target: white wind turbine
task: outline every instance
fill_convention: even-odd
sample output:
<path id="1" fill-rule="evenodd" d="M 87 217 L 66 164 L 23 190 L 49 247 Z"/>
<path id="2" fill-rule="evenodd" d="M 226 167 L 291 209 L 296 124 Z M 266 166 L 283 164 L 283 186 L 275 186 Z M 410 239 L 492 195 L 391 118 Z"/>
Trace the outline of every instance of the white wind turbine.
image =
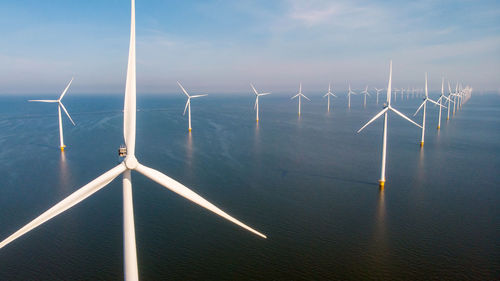
<path id="1" fill-rule="evenodd" d="M 127 73 L 124 103 L 124 137 L 127 153 L 125 160 L 115 167 L 88 183 L 11 235 L 0 243 L 0 248 L 2 248 L 17 238 L 72 207 L 106 186 L 118 176 L 123 174 L 123 226 L 124 248 L 124 280 L 138 280 L 138 270 L 136 248 L 132 193 L 131 173 L 133 169 L 161 185 L 187 199 L 251 232 L 266 239 L 266 236 L 235 219 L 182 184 L 158 171 L 140 164 L 135 156 L 136 114 L 136 77 L 135 24 L 135 1 L 131 0 L 131 31 Z"/>
<path id="2" fill-rule="evenodd" d="M 177 83 L 180 87 L 185 95 L 186 95 L 188 99 L 187 100 L 183 114 L 184 116 L 186 112 L 186 109 L 188 109 L 188 131 L 190 132 L 192 131 L 191 122 L 191 115 L 190 102 L 191 98 L 196 98 L 200 97 L 207 96 L 207 94 L 197 95 L 190 96 L 186 90 L 184 88 L 178 81 Z"/>
<path id="3" fill-rule="evenodd" d="M 329 86 L 328 91 L 323 97 L 327 97 L 328 102 L 327 105 L 327 110 L 329 113 L 330 109 L 330 96 L 334 97 L 336 98 L 337 96 L 333 93 L 331 91 L 331 85 L 329 82 Z"/>
<path id="4" fill-rule="evenodd" d="M 374 88 L 376 91 L 376 103 L 377 105 L 379 101 L 379 97 L 380 91 L 384 90 L 382 89 L 377 89 L 376 87 Z"/>
<path id="5" fill-rule="evenodd" d="M 361 94 L 364 94 L 364 107 L 366 107 L 366 99 L 367 95 L 370 96 L 370 95 L 368 91 L 368 86 L 367 86 L 366 85 L 365 90 L 362 91 Z"/>
<path id="6" fill-rule="evenodd" d="M 427 83 L 428 85 L 427 78 L 427 73 L 425 73 L 425 97 L 423 101 L 419 107 L 414 114 L 414 117 L 423 107 L 423 117 L 422 130 L 422 134 L 421 138 L 420 147 L 423 147 L 424 145 L 425 132 L 426 116 L 426 106 L 427 102 L 431 102 L 439 106 L 439 107 L 443 107 L 442 105 L 433 100 L 428 97 L 428 88 Z"/>
<path id="7" fill-rule="evenodd" d="M 406 116 L 392 107 L 391 104 L 391 98 L 392 90 L 391 92 L 392 80 L 392 59 L 390 62 L 390 69 L 388 86 L 387 91 L 387 102 L 384 106 L 383 110 L 377 114 L 360 129 L 359 128 L 358 133 L 362 131 L 366 127 L 381 116 L 384 115 L 383 139 L 382 154 L 381 177 L 379 181 L 379 185 L 380 189 L 383 189 L 385 185 L 385 177 L 386 155 L 387 142 L 388 118 L 388 111 L 392 111 L 403 118 L 407 120 L 416 126 L 421 127 L 420 125 L 416 123 Z"/>
<path id="8" fill-rule="evenodd" d="M 73 78 L 72 78 L 62 93 L 58 100 L 27 100 L 30 102 L 35 102 L 54 103 L 58 103 L 58 114 L 59 126 L 60 144 L 60 148 L 62 152 L 63 152 L 66 146 L 65 147 L 63 136 L 63 129 L 62 125 L 61 108 L 62 108 L 66 114 L 73 125 L 75 125 L 75 124 L 61 101 L 64 96 L 68 90 L 73 80 Z"/>
<path id="9" fill-rule="evenodd" d="M 444 78 L 443 76 L 442 81 L 441 94 L 438 100 L 438 102 L 441 106 L 439 108 L 439 116 L 438 125 L 437 129 L 439 130 L 441 125 L 441 118 L 442 112 L 441 114 L 442 108 L 443 99 L 445 99 L 449 100 L 449 98 L 444 95 Z"/>
<path id="10" fill-rule="evenodd" d="M 355 92 L 351 90 L 351 86 L 349 82 L 348 97 L 348 108 L 350 108 L 351 102 L 350 104 L 351 99 L 351 95 L 356 94 Z"/>
<path id="11" fill-rule="evenodd" d="M 258 93 L 258 92 L 253 85 L 254 84 L 250 84 L 256 96 L 256 100 L 254 106 L 255 111 L 256 109 L 256 122 L 259 122 L 259 97 L 271 94 L 272 93 Z"/>
<path id="12" fill-rule="evenodd" d="M 298 114 L 300 117 L 301 113 L 301 97 L 303 97 L 310 101 L 310 99 L 306 97 L 306 96 L 302 94 L 301 89 L 302 89 L 301 84 L 300 82 L 299 87 L 299 93 L 296 95 L 290 98 L 293 99 L 297 97 L 298 97 Z"/>
<path id="13" fill-rule="evenodd" d="M 449 94 L 447 98 L 448 102 L 447 119 L 448 121 L 450 117 L 450 107 L 451 109 L 450 103 L 454 103 L 455 102 L 451 100 L 451 96 L 453 96 L 452 91 L 451 93 L 451 88 L 449 80 L 448 82 Z"/>

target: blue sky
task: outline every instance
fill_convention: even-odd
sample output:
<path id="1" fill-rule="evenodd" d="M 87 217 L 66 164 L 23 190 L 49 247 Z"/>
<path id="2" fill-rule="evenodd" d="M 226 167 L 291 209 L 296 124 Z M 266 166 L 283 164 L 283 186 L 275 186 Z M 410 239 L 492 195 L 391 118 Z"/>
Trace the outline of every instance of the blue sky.
<path id="1" fill-rule="evenodd" d="M 304 91 L 323 91 L 331 80 L 339 91 L 345 89 L 349 80 L 355 88 L 370 86 L 384 87 L 387 82 L 388 59 L 394 60 L 394 83 L 396 87 L 422 87 L 425 71 L 429 72 L 431 89 L 439 89 L 442 75 L 453 81 L 459 80 L 472 85 L 475 89 L 500 90 L 500 1 L 331 1 L 320 0 L 230 1 L 186 1 L 136 0 L 137 34 L 138 92 L 147 93 L 178 93 L 177 80 L 193 91 L 212 93 L 243 93 L 249 91 L 248 83 L 253 81 L 260 89 L 278 92 L 296 91 L 300 80 L 304 83 Z M 49 1 L 29 0 L 0 1 L 0 93 L 58 93 L 72 76 L 76 77 L 71 91 L 78 93 L 123 93 L 127 58 L 130 14 L 130 3 L 126 0 Z"/>

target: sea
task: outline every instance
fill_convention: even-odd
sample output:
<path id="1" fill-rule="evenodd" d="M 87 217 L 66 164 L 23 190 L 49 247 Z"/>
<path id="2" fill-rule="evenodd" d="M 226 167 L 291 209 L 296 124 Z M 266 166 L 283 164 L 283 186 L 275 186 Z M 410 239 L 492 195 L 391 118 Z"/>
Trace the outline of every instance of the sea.
<path id="1" fill-rule="evenodd" d="M 137 130 L 136 155 L 139 162 L 162 172 L 190 188 L 226 212 L 268 236 L 263 239 L 192 203 L 136 172 L 132 172 L 134 210 L 139 272 L 141 280 L 500 280 L 500 95 L 473 93 L 470 100 L 448 120 L 444 109 L 441 128 L 437 130 L 438 106 L 428 105 L 425 144 L 420 148 L 421 129 L 394 114 L 389 113 L 386 185 L 382 192 L 378 187 L 381 165 L 383 119 L 379 119 L 358 134 L 357 130 L 382 109 L 385 94 L 381 94 L 378 105 L 373 93 L 364 107 L 362 95 L 353 96 L 348 109 L 345 93 L 339 93 L 328 113 L 324 92 L 304 92 L 312 101 L 302 100 L 302 115 L 297 114 L 298 101 L 289 99 L 295 93 L 276 93 L 260 98 L 260 122 L 255 121 L 254 94 L 215 94 L 192 100 L 192 132 L 188 133 L 188 118 L 183 112 L 186 99 L 181 93 L 137 95 Z M 67 94 L 63 101 L 77 126 L 63 116 L 65 152 L 60 152 L 57 104 L 28 103 L 29 98 L 57 98 L 57 95 L 0 95 L 0 241 L 78 189 L 118 164 L 118 148 L 123 142 L 123 95 Z M 122 184 L 120 176 L 104 188 L 77 205 L 0 249 L 0 280 L 123 280 L 123 245 Z M 422 124 L 422 113 L 412 116 L 422 101 L 421 97 L 402 98 L 398 95 L 392 106 Z"/>

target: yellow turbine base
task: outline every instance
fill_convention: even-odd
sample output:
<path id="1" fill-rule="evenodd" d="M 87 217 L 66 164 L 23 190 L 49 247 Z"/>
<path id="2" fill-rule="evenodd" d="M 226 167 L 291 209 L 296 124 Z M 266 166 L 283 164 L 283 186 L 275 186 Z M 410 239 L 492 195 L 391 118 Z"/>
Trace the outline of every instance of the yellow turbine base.
<path id="1" fill-rule="evenodd" d="M 448 116 L 447 119 L 448 120 L 449 120 Z"/>
<path id="2" fill-rule="evenodd" d="M 259 122 L 259 119 L 256 119 L 256 122 Z"/>
<path id="3" fill-rule="evenodd" d="M 60 146 L 61 152 L 64 152 L 65 146 L 62 146 L 61 148 Z"/>
<path id="4" fill-rule="evenodd" d="M 190 132 L 193 130 L 190 128 L 187 130 Z"/>
<path id="5" fill-rule="evenodd" d="M 383 190 L 385 185 L 385 181 L 383 180 L 379 180 L 379 186 L 380 190 Z"/>
<path id="6" fill-rule="evenodd" d="M 424 145 L 424 142 L 421 142 L 420 145 L 421 149 Z"/>
<path id="7" fill-rule="evenodd" d="M 440 126 L 437 126 L 438 131 L 440 128 Z"/>

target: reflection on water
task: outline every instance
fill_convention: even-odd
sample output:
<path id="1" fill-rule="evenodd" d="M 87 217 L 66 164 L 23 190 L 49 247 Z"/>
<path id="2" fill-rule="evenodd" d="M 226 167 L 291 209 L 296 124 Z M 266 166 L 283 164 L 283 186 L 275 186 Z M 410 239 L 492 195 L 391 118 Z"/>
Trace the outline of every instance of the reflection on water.
<path id="1" fill-rule="evenodd" d="M 58 192 L 63 196 L 65 196 L 69 194 L 70 190 L 70 185 L 68 168 L 68 164 L 67 164 L 65 152 L 61 152 L 60 154 L 59 175 L 59 187 Z"/>
<path id="2" fill-rule="evenodd" d="M 387 270 L 389 265 L 391 264 L 390 259 L 390 249 L 388 241 L 387 233 L 386 214 L 385 199 L 385 195 L 384 190 L 380 190 L 378 195 L 378 199 L 376 209 L 374 221 L 374 226 L 372 247 L 374 253 L 370 256 L 373 258 L 372 264 L 375 266 L 374 271 L 379 273 L 381 269 Z"/>

